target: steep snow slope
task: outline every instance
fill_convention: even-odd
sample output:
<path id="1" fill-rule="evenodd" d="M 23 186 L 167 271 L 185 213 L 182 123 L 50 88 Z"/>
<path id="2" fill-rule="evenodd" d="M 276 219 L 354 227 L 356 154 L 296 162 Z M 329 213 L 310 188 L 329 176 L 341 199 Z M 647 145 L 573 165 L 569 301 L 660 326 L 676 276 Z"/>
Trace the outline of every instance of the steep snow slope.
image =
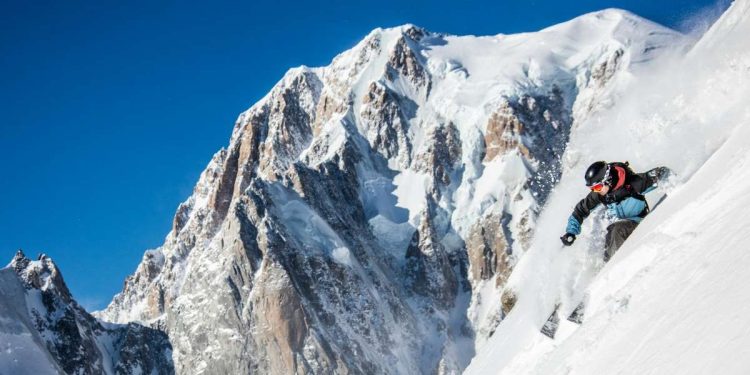
<path id="1" fill-rule="evenodd" d="M 750 113 L 748 103 L 750 90 L 750 4 L 746 1 L 737 1 L 686 56 L 675 56 L 661 66 L 635 75 L 614 107 L 574 128 L 566 154 L 564 176 L 538 221 L 537 234 L 527 257 L 522 260 L 509 281 L 518 292 L 518 303 L 465 373 L 470 374 L 603 374 L 703 374 L 707 373 L 740 374 L 750 372 L 750 324 L 745 318 L 750 312 L 750 298 L 744 288 L 750 281 L 750 256 L 747 251 L 750 193 Z M 660 188 L 670 190 L 669 198 L 639 226 L 630 239 L 605 267 L 599 261 L 604 218 L 593 218 L 584 223 L 585 232 L 572 248 L 562 249 L 557 240 L 573 205 L 586 193 L 581 176 L 588 163 L 597 160 L 630 160 L 637 171 L 664 164 L 676 171 L 676 186 Z M 563 301 L 563 316 L 572 309 L 589 281 L 589 302 L 584 323 L 579 327 L 564 321 L 554 341 L 537 332 L 557 299 Z"/>

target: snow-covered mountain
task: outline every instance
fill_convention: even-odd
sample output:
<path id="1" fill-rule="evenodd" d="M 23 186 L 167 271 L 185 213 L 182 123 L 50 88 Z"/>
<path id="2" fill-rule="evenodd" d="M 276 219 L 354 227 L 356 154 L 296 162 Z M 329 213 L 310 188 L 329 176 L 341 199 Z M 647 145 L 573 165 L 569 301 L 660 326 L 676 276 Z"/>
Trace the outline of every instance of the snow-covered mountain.
<path id="1" fill-rule="evenodd" d="M 139 322 L 164 330 L 170 336 L 177 373 L 458 373 L 465 368 L 519 297 L 506 283 L 532 251 L 540 209 L 547 201 L 562 172 L 562 156 L 570 137 L 584 132 L 582 125 L 616 103 L 630 80 L 667 52 L 684 51 L 692 41 L 680 34 L 621 10 L 604 10 L 534 33 L 482 37 L 435 34 L 411 25 L 373 31 L 355 47 L 337 56 L 328 67 L 291 69 L 265 98 L 238 117 L 228 147 L 216 153 L 197 183 L 192 196 L 178 208 L 172 229 L 161 248 L 147 251 L 140 265 L 110 305 L 96 316 L 114 323 Z"/>
<path id="2" fill-rule="evenodd" d="M 465 372 L 474 374 L 749 374 L 750 324 L 746 318 L 750 312 L 750 295 L 745 287 L 750 284 L 748 245 L 750 166 L 750 1 L 736 1 L 689 52 L 666 59 L 635 76 L 614 105 L 574 127 L 565 153 L 563 175 L 537 222 L 537 233 L 526 256 L 517 265 L 506 286 L 517 291 L 518 302 Z M 572 248 L 562 250 L 554 234 L 561 233 L 570 208 L 586 192 L 580 185 L 584 171 L 591 159 L 628 160 L 639 170 L 666 164 L 676 172 L 675 184 L 654 195 L 652 201 L 668 191 L 668 198 L 642 222 L 618 253 L 605 265 L 597 261 L 602 219 L 596 218 L 585 225 L 587 231 Z M 581 326 L 564 321 L 553 341 L 538 332 L 557 300 L 562 300 L 562 317 L 572 310 L 584 294 L 589 294 L 585 320 Z"/>
<path id="3" fill-rule="evenodd" d="M 48 256 L 41 255 L 37 261 L 31 261 L 19 250 L 9 265 L 0 270 L 0 373 L 5 374 L 155 374 L 174 374 L 170 342 L 163 332 L 134 323 L 123 325 L 103 323 L 97 320 L 76 303 L 65 284 L 58 268 Z"/>

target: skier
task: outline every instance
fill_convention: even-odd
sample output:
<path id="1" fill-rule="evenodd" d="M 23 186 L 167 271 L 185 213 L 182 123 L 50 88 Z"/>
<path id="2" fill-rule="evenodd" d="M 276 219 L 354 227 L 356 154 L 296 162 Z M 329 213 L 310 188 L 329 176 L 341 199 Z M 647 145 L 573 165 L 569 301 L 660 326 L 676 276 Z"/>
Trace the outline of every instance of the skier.
<path id="1" fill-rule="evenodd" d="M 568 220 L 566 232 L 561 238 L 562 242 L 566 247 L 572 245 L 580 231 L 581 224 L 591 211 L 600 204 L 605 204 L 610 215 L 620 219 L 607 227 L 604 259 L 606 263 L 621 246 L 638 224 L 650 211 L 644 195 L 657 187 L 658 183 L 669 177 L 670 171 L 667 167 L 658 167 L 643 173 L 634 173 L 630 168 L 628 163 L 598 161 L 590 165 L 585 174 L 586 185 L 591 189 L 590 193 L 576 205 L 572 214 Z"/>

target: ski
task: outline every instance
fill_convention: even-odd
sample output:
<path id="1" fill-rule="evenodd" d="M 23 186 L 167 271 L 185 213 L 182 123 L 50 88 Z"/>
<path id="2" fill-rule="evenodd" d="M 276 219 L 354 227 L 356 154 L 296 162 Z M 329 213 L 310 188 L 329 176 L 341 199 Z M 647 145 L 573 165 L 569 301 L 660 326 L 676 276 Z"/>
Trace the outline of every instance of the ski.
<path id="1" fill-rule="evenodd" d="M 555 334 L 559 326 L 559 319 L 558 312 L 560 305 L 559 303 L 555 305 L 554 310 L 540 330 L 541 333 L 552 339 L 554 339 Z"/>
<path id="2" fill-rule="evenodd" d="M 559 303 L 555 305 L 554 310 L 542 327 L 540 332 L 551 339 L 554 339 L 560 324 L 559 309 L 560 311 L 561 304 Z M 581 325 L 582 323 L 585 311 L 585 297 L 571 313 L 567 318 L 568 321 Z"/>
<path id="3" fill-rule="evenodd" d="M 585 298 L 584 301 L 580 302 L 574 311 L 568 316 L 567 320 L 569 321 L 580 325 L 582 323 L 585 311 Z"/>
<path id="4" fill-rule="evenodd" d="M 655 204 L 654 207 L 649 210 L 652 211 L 656 209 L 667 197 L 667 196 L 666 192 Z"/>

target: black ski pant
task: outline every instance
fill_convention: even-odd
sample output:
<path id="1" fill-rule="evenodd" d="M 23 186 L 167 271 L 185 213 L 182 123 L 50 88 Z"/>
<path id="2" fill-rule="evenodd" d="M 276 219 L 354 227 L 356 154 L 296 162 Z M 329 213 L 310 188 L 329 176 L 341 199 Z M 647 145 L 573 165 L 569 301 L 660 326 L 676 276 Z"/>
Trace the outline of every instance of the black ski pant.
<path id="1" fill-rule="evenodd" d="M 604 261 L 607 262 L 622 245 L 638 225 L 636 222 L 629 220 L 620 220 L 608 226 L 605 243 Z"/>

